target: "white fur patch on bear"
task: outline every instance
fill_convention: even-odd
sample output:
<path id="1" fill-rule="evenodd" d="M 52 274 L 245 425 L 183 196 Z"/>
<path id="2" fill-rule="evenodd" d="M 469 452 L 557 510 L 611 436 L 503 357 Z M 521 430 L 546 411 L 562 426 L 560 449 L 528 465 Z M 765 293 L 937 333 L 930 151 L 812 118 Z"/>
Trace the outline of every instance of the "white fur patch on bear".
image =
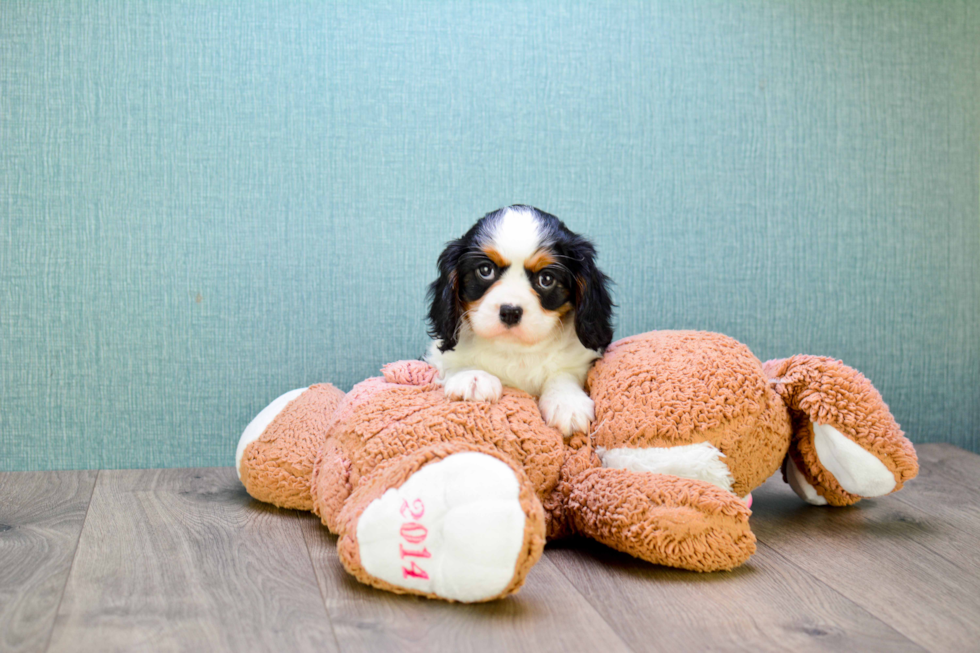
<path id="1" fill-rule="evenodd" d="M 834 477 L 843 489 L 852 494 L 863 497 L 876 497 L 890 493 L 896 485 L 894 474 L 875 456 L 831 426 L 813 422 L 812 426 L 816 453 L 821 463 Z"/>
<path id="2" fill-rule="evenodd" d="M 469 602 L 487 599 L 501 593 L 512 581 L 523 544 L 526 517 L 519 501 L 519 483 L 513 471 L 502 461 L 483 453 L 463 452 L 427 465 L 412 475 L 401 487 L 390 489 L 369 504 L 357 522 L 357 538 L 361 563 L 368 574 L 399 587 L 433 593 L 443 598 Z"/>
<path id="3" fill-rule="evenodd" d="M 829 504 L 823 496 L 819 495 L 814 487 L 808 482 L 791 457 L 787 455 L 784 461 L 784 468 L 788 484 L 799 497 L 812 505 L 822 506 Z"/>
<path id="4" fill-rule="evenodd" d="M 731 492 L 734 480 L 726 463 L 722 461 L 724 454 L 712 444 L 705 442 L 693 444 L 670 447 L 625 448 L 607 449 L 598 446 L 596 451 L 604 467 L 623 469 L 636 472 L 648 472 L 671 475 L 689 479 L 705 481 Z"/>
<path id="5" fill-rule="evenodd" d="M 236 471 L 240 481 L 241 477 L 240 465 L 245 449 L 249 444 L 258 439 L 269 425 L 291 401 L 299 396 L 309 388 L 304 387 L 293 390 L 282 395 L 267 406 L 248 424 L 240 438 L 236 451 Z"/>

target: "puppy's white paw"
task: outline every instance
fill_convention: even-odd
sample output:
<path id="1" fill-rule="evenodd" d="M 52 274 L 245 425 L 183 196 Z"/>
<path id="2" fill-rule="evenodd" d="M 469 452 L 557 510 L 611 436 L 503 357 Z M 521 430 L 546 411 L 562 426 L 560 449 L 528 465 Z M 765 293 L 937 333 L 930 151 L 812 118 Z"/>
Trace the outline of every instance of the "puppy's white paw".
<path id="1" fill-rule="evenodd" d="M 496 376 L 481 370 L 471 370 L 454 374 L 445 380 L 444 393 L 452 400 L 497 402 L 502 395 L 502 383 Z"/>
<path id="2" fill-rule="evenodd" d="M 539 401 L 539 408 L 544 419 L 547 424 L 559 430 L 566 438 L 577 432 L 588 432 L 591 423 L 594 419 L 594 403 L 584 391 L 576 388 L 574 391 L 560 390 L 543 393 Z"/>

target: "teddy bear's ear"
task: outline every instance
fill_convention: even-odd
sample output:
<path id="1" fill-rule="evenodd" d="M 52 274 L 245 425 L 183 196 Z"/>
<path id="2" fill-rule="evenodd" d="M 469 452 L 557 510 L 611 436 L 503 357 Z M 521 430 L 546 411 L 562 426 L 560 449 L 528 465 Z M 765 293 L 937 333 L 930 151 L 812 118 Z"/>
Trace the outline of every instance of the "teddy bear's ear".
<path id="1" fill-rule="evenodd" d="M 458 327 L 463 312 L 463 308 L 459 290 L 459 278 L 457 267 L 460 257 L 466 249 L 462 238 L 448 243 L 438 260 L 439 276 L 429 287 L 428 295 L 430 303 L 428 319 L 430 327 L 428 333 L 434 339 L 441 341 L 439 347 L 440 351 L 448 351 L 453 349 L 457 343 Z"/>

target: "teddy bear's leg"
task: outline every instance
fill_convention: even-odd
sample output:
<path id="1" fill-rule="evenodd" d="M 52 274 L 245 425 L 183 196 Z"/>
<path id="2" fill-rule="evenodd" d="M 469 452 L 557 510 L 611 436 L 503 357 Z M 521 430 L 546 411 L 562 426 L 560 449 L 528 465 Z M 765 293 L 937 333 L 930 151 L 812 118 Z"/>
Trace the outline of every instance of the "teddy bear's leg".
<path id="1" fill-rule="evenodd" d="M 748 526 L 750 511 L 743 500 L 711 483 L 668 475 L 611 468 L 594 468 L 579 474 L 574 480 L 568 503 L 576 531 L 616 549 L 653 563 L 703 572 L 731 569 L 745 562 L 755 551 L 755 537 Z"/>
<path id="2" fill-rule="evenodd" d="M 474 602 L 495 599 L 517 591 L 531 567 L 539 559 L 544 545 L 544 516 L 541 504 L 522 469 L 492 449 L 458 443 L 434 445 L 387 463 L 360 481 L 339 515 L 338 553 L 346 569 L 362 582 L 399 593 L 408 593 L 455 601 Z"/>
<path id="3" fill-rule="evenodd" d="M 790 412 L 794 431 L 789 451 L 783 465 L 784 478 L 801 498 L 815 505 L 849 506 L 864 497 L 881 496 L 897 490 L 918 473 L 917 458 L 911 443 L 907 440 L 878 392 L 866 377 L 841 362 L 830 358 L 802 355 L 765 363 L 764 369 L 774 389 L 784 400 Z"/>
<path id="4" fill-rule="evenodd" d="M 245 488 L 252 497 L 284 508 L 310 510 L 313 506 L 310 492 L 312 471 L 317 452 L 326 436 L 329 420 L 345 393 L 329 384 L 318 384 L 289 392 L 276 399 L 258 414 L 245 429 L 239 441 L 236 452 L 236 470 Z"/>

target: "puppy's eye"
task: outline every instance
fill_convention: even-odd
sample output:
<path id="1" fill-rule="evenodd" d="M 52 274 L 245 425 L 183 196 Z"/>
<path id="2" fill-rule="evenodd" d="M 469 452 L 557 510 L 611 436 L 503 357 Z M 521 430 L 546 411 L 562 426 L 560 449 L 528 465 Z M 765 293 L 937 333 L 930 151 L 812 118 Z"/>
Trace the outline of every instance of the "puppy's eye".
<path id="1" fill-rule="evenodd" d="M 491 280 L 495 275 L 496 271 L 493 265 L 488 263 L 484 263 L 477 268 L 477 272 L 480 277 L 485 280 Z"/>
<path id="2" fill-rule="evenodd" d="M 556 280 L 554 275 L 551 273 L 546 271 L 539 274 L 537 280 L 539 286 L 543 289 L 548 289 L 554 286 Z"/>

